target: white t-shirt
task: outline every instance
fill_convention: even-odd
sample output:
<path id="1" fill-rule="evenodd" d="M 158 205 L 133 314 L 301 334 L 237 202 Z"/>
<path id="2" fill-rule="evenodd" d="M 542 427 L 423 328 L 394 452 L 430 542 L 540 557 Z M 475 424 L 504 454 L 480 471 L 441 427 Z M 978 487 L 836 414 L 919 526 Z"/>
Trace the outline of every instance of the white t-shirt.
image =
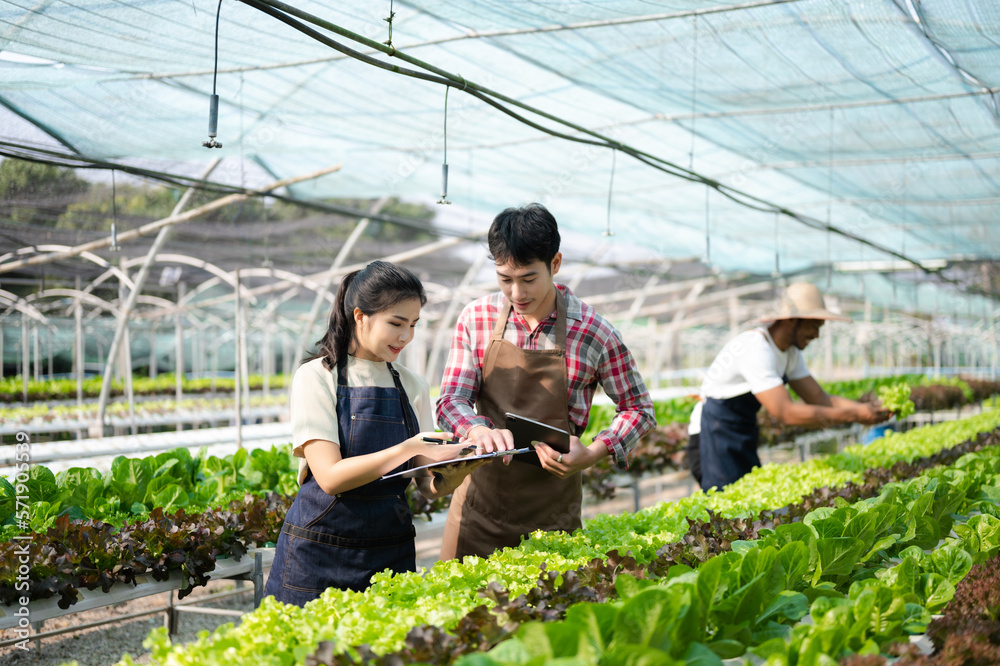
<path id="1" fill-rule="evenodd" d="M 326 368 L 321 357 L 304 364 L 297 369 L 292 380 L 289 399 L 292 433 L 293 455 L 300 457 L 298 479 L 300 484 L 304 482 L 308 466 L 303 454 L 303 445 L 310 440 L 320 439 L 330 441 L 339 446 L 339 437 L 336 404 L 337 373 Z M 392 366 L 399 373 L 401 383 L 417 418 L 419 432 L 435 431 L 427 380 L 397 363 Z M 381 361 L 371 361 L 348 357 L 347 364 L 347 383 L 351 388 L 364 386 L 394 388 L 395 384 L 386 363 Z"/>
<path id="2" fill-rule="evenodd" d="M 811 376 L 800 349 L 792 345 L 784 352 L 777 347 L 766 328 L 760 327 L 743 332 L 728 342 L 722 349 L 709 368 L 703 381 L 700 393 L 703 398 L 728 399 L 748 393 L 757 394 L 783 385 L 783 375 L 792 381 Z M 692 412 L 688 435 L 700 433 L 701 401 Z"/>

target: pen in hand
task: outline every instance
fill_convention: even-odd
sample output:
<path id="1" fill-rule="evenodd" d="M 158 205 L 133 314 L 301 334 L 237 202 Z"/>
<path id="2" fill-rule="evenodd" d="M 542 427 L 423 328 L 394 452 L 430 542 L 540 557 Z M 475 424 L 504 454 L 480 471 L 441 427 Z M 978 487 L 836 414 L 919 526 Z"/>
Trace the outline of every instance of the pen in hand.
<path id="1" fill-rule="evenodd" d="M 442 444 L 454 444 L 461 443 L 461 440 L 457 438 L 447 440 L 439 438 L 429 437 L 422 437 L 422 441 L 431 443 Z"/>

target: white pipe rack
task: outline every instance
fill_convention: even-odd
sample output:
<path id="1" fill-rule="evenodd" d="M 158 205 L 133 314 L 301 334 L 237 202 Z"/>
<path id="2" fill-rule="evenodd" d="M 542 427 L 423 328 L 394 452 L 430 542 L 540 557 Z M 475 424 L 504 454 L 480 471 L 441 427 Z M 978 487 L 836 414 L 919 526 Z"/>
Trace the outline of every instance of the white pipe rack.
<path id="1" fill-rule="evenodd" d="M 103 472 L 108 471 L 114 458 L 118 456 L 134 457 L 152 455 L 178 448 L 196 448 L 206 447 L 210 455 L 223 456 L 234 452 L 236 448 L 236 427 L 224 427 L 100 438 L 44 443 L 32 443 L 30 451 L 32 465 L 42 463 L 55 473 L 74 467 L 84 466 L 96 468 Z M 289 422 L 243 425 L 243 449 L 266 448 L 291 442 L 291 426 Z M 0 450 L 0 476 L 10 476 L 14 471 L 14 447 L 5 447 Z"/>

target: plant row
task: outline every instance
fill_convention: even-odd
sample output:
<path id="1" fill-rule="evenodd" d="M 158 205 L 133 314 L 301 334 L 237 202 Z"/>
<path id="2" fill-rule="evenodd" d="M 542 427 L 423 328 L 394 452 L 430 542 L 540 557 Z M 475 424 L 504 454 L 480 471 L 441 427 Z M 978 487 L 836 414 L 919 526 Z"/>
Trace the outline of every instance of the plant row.
<path id="1" fill-rule="evenodd" d="M 1000 382 L 921 375 L 892 376 L 820 383 L 827 392 L 851 399 L 865 399 L 875 394 L 880 387 L 903 382 L 914 387 L 913 398 L 918 410 L 951 408 L 975 402 L 1000 392 Z M 28 380 L 28 401 L 70 400 L 77 398 L 77 383 L 75 379 Z M 176 388 L 176 376 L 172 373 L 163 373 L 154 378 L 143 376 L 133 376 L 133 394 L 140 395 L 173 394 Z M 658 423 L 687 422 L 695 401 L 690 396 L 657 403 L 656 414 Z M 234 378 L 183 378 L 182 389 L 184 393 L 233 392 L 235 384 Z M 23 398 L 23 378 L 18 375 L 0 378 L 0 402 L 20 402 Z M 82 383 L 83 395 L 90 398 L 99 397 L 102 380 L 100 376 L 85 377 Z M 287 387 L 288 375 L 279 374 L 268 377 L 271 389 Z M 111 394 L 116 397 L 124 394 L 124 383 L 120 378 L 112 381 Z M 264 381 L 263 375 L 249 375 L 248 380 L 251 389 L 261 389 Z M 940 387 L 924 397 L 926 387 Z"/>
<path id="2" fill-rule="evenodd" d="M 16 407 L 0 408 L 0 421 L 6 424 L 26 425 L 34 423 L 75 422 L 93 423 L 97 418 L 98 412 L 97 404 L 75 405 L 57 405 L 51 406 L 40 403 L 26 407 Z M 181 413 L 217 411 L 230 411 L 235 413 L 235 398 L 200 398 L 177 401 L 172 399 L 145 401 L 134 403 L 133 409 L 136 416 L 140 418 Z M 248 408 L 282 405 L 287 404 L 287 396 L 283 392 L 270 396 L 252 395 L 249 399 Z M 116 402 L 106 405 L 106 415 L 124 419 L 130 416 L 128 403 Z"/>
<path id="3" fill-rule="evenodd" d="M 27 388 L 27 401 L 71 400 L 77 397 L 77 379 L 29 380 Z M 176 376 L 172 373 L 163 373 L 154 378 L 135 375 L 132 380 L 132 390 L 135 395 L 173 394 L 176 389 Z M 234 378 L 183 378 L 181 390 L 185 393 L 233 392 L 235 384 Z M 23 377 L 18 375 L 0 378 L 0 402 L 21 402 L 24 397 Z M 82 381 L 83 396 L 91 398 L 99 397 L 103 378 L 99 376 L 89 376 Z M 288 378 L 285 374 L 269 376 L 269 387 L 280 388 L 287 386 Z M 250 375 L 247 380 L 251 391 L 263 388 L 264 379 L 263 375 Z M 113 379 L 111 387 L 111 396 L 124 395 L 124 382 L 120 379 Z"/>
<path id="4" fill-rule="evenodd" d="M 417 627 L 407 635 L 405 648 L 390 654 L 376 655 L 367 645 L 352 651 L 336 653 L 331 642 L 322 646 L 306 663 L 334 664 L 361 663 L 379 664 L 420 662 L 449 663 L 458 656 L 486 650 L 513 633 L 526 622 L 562 620 L 575 604 L 604 603 L 621 597 L 619 575 L 666 582 L 697 567 L 700 580 L 713 577 L 712 566 L 700 566 L 708 559 L 733 549 L 747 553 L 754 544 L 746 540 L 786 534 L 788 538 L 780 542 L 779 558 L 785 566 L 793 556 L 784 557 L 784 548 L 793 541 L 806 544 L 810 551 L 809 566 L 794 566 L 785 573 L 785 582 L 810 581 L 808 574 L 826 566 L 821 576 L 833 577 L 838 570 L 847 570 L 851 549 L 885 550 L 908 543 L 920 547 L 941 541 L 922 513 L 929 507 L 931 515 L 942 515 L 958 505 L 960 492 L 944 491 L 932 501 L 924 486 L 910 493 L 920 495 L 920 501 L 912 505 L 905 530 L 897 521 L 895 535 L 887 536 L 873 526 L 879 511 L 883 521 L 894 512 L 899 516 L 898 496 L 886 496 L 860 523 L 857 514 L 842 512 L 830 514 L 846 525 L 841 532 L 829 521 L 817 529 L 801 529 L 803 515 L 809 525 L 817 515 L 807 510 L 809 502 L 798 502 L 760 521 L 728 520 L 715 517 L 708 523 L 691 523 L 691 529 L 682 541 L 661 547 L 647 566 L 639 566 L 632 557 L 621 557 L 616 551 L 567 573 L 544 572 L 535 588 L 513 600 L 493 583 L 479 594 L 490 603 L 491 614 L 481 605 L 460 620 L 451 634 L 434 627 Z M 698 620 L 709 627 L 724 628 L 723 635 L 741 636 L 740 640 L 717 638 L 695 649 L 680 647 L 689 659 L 709 659 L 702 646 L 724 656 L 741 653 L 746 646 L 758 644 L 752 627 L 725 613 L 706 619 L 703 614 Z M 853 494 L 865 494 L 884 478 L 936 467 L 936 462 L 959 459 L 966 451 L 984 448 L 986 441 L 964 444 L 913 464 L 899 463 L 887 474 L 877 475 L 867 487 L 855 486 Z M 926 568 L 946 574 L 953 584 L 964 572 L 968 557 L 957 551 L 950 551 L 947 558 L 942 553 Z M 743 596 L 759 592 L 742 580 L 743 586 L 726 586 L 731 593 L 719 607 L 754 609 Z M 767 611 L 753 618 L 754 624 L 769 623 L 769 632 L 784 635 L 788 630 L 780 622 L 770 625 L 772 616 Z M 949 589 L 936 580 L 938 588 L 924 605 L 936 610 Z M 801 589 L 807 598 L 832 595 L 827 586 Z M 873 550 L 859 560 L 873 560 L 871 568 L 878 570 Z M 544 654 L 546 661 L 559 656 L 581 656 L 570 646 L 572 655 Z M 824 498 L 831 504 L 844 504 L 843 496 Z M 693 641 L 698 634 L 685 629 L 684 640 Z M 844 533 L 862 535 L 845 545 Z M 789 604 L 791 594 L 770 602 Z M 768 606 L 767 600 L 754 600 L 757 609 Z M 994 469 L 1000 472 L 1000 456 L 996 456 Z M 599 647 L 611 645 L 615 640 L 606 640 Z M 796 523 L 797 527 L 776 526 Z M 1000 443 L 994 434 L 992 444 Z"/>
<path id="5" fill-rule="evenodd" d="M 405 644 L 407 631 L 416 626 L 451 628 L 483 602 L 477 593 L 495 583 L 513 599 L 530 591 L 544 571 L 565 573 L 604 556 L 611 547 L 629 554 L 644 567 L 663 545 L 680 540 L 689 529 L 688 519 L 709 520 L 708 509 L 726 517 L 751 519 L 762 510 L 782 507 L 819 486 L 835 486 L 861 478 L 860 470 L 929 455 L 1000 425 L 1000 413 L 992 412 L 964 421 L 925 429 L 931 433 L 919 440 L 910 433 L 891 438 L 894 444 L 846 450 L 835 465 L 768 466 L 754 471 L 742 484 L 720 493 L 696 494 L 687 500 L 620 517 L 602 516 L 572 535 L 536 533 L 518 548 L 503 550 L 486 559 L 470 557 L 461 562 L 441 562 L 427 572 L 392 576 L 385 573 L 374 575 L 370 589 L 362 593 L 331 589 L 305 610 L 268 600 L 256 612 L 246 615 L 238 628 L 227 626 L 184 647 L 173 648 L 164 634 L 151 636 L 154 661 L 175 664 L 248 663 L 288 664 L 302 662 L 321 640 L 333 640 L 341 648 L 368 644 L 373 652 L 381 654 L 400 649 Z"/>
<path id="6" fill-rule="evenodd" d="M 931 614 L 942 609 L 955 594 L 955 586 L 976 563 L 1000 551 L 1000 518 L 978 514 L 955 526 L 956 536 L 940 542 L 906 545 L 919 530 L 921 511 L 936 508 L 936 488 L 902 486 L 888 489 L 886 495 L 853 506 L 814 510 L 803 522 L 778 525 L 754 542 L 741 542 L 738 549 L 709 559 L 696 570 L 675 566 L 659 579 L 622 575 L 614 582 L 618 599 L 604 603 L 585 602 L 568 607 L 564 621 L 548 622 L 535 621 L 521 625 L 512 639 L 501 643 L 488 653 L 464 657 L 457 664 L 522 664 L 537 660 L 575 659 L 577 663 L 603 663 L 722 664 L 721 659 L 743 656 L 748 650 L 771 664 L 828 664 L 853 653 L 877 654 L 914 633 L 922 633 L 931 620 Z"/>
<path id="7" fill-rule="evenodd" d="M 75 468 L 55 475 L 41 465 L 33 466 L 24 482 L 32 506 L 31 527 L 37 531 L 44 531 L 58 515 L 67 514 L 73 519 L 96 519 L 116 525 L 128 518 L 143 515 L 156 506 L 171 511 L 185 506 L 189 512 L 222 505 L 243 493 L 273 491 L 292 496 L 297 492 L 297 463 L 286 446 L 280 449 L 244 451 L 225 457 L 192 456 L 186 448 L 140 459 L 116 458 L 109 473 L 103 474 L 94 468 Z M 638 476 L 661 471 L 674 464 L 676 450 L 687 442 L 683 427 L 676 425 L 657 428 L 641 442 L 631 456 L 630 473 Z M 21 532 L 13 526 L 16 491 L 12 483 L 0 478 L 0 540 Z M 599 501 L 614 495 L 615 487 L 610 469 L 597 468 L 584 473 L 589 495 Z M 413 514 L 429 516 L 448 507 L 449 497 L 429 501 L 411 487 L 409 494 Z M 841 458 L 833 457 L 822 464 L 835 466 Z"/>
<path id="8" fill-rule="evenodd" d="M 1000 382 L 951 378 L 932 378 L 921 375 L 907 375 L 900 377 L 876 378 L 823 384 L 828 392 L 869 402 L 877 397 L 897 408 L 907 410 L 903 417 L 912 412 L 950 409 L 974 402 L 980 402 L 1000 393 Z M 629 468 L 626 473 L 636 478 L 684 468 L 686 464 L 684 452 L 688 442 L 687 424 L 695 398 L 680 398 L 655 404 L 658 425 L 641 440 L 629 458 Z M 606 460 L 584 471 L 584 484 L 590 496 L 603 500 L 612 499 L 617 493 L 616 477 L 622 473 Z M 810 428 L 785 426 L 769 415 L 764 409 L 757 416 L 762 447 L 778 446 L 815 430 Z M 585 442 L 609 425 L 615 413 L 612 405 L 593 407 L 587 429 L 581 437 Z M 920 382 L 911 387 L 900 379 Z M 909 391 L 908 398 L 899 392 Z"/>
<path id="9" fill-rule="evenodd" d="M 297 493 L 297 463 L 287 447 L 269 449 L 240 450 L 226 457 L 207 456 L 204 452 L 194 455 L 185 447 L 142 458 L 115 457 L 109 471 L 102 474 L 98 469 L 77 467 L 55 474 L 43 465 L 32 465 L 18 472 L 8 480 L 0 478 L 0 536 L 4 541 L 27 530 L 18 526 L 29 527 L 32 532 L 43 534 L 62 516 L 74 521 L 97 520 L 113 528 L 146 516 L 154 509 L 161 509 L 166 515 L 184 508 L 190 514 L 221 506 L 250 493 L 261 495 L 270 491 L 291 498 Z M 28 507 L 28 525 L 19 519 L 24 517 L 17 505 L 19 495 Z"/>
<path id="10" fill-rule="evenodd" d="M 188 514 L 183 508 L 169 514 L 156 507 L 144 518 L 126 521 L 119 526 L 95 520 L 71 520 L 67 514 L 59 516 L 51 527 L 27 540 L 0 542 L 0 602 L 10 606 L 26 596 L 32 601 L 58 596 L 58 606 L 64 609 L 77 602 L 79 588 L 109 590 L 116 584 L 137 584 L 136 576 L 148 574 L 156 581 L 166 580 L 175 570 L 182 572 L 183 584 L 179 597 L 186 596 L 195 586 L 205 585 L 218 557 L 232 557 L 238 560 L 249 548 L 275 542 L 292 499 L 273 493 L 263 497 L 248 495 L 229 503 L 227 508 Z M 17 566 L 25 556 L 31 564 L 27 580 Z"/>

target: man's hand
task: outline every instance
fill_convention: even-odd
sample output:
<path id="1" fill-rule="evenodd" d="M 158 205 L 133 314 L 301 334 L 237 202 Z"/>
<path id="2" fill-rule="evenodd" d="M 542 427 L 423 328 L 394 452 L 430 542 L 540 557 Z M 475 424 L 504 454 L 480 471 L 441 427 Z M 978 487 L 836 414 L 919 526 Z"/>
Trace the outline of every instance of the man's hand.
<path id="1" fill-rule="evenodd" d="M 568 453 L 562 454 L 544 443 L 538 442 L 533 443 L 543 468 L 555 476 L 562 478 L 567 478 L 595 464 L 608 452 L 605 446 L 599 442 L 589 447 L 584 446 L 576 436 L 570 436 L 570 449 Z"/>
<path id="2" fill-rule="evenodd" d="M 892 416 L 892 412 L 883 408 L 879 403 L 869 404 L 859 403 L 857 410 L 857 422 L 869 426 L 878 424 L 886 421 Z"/>
<path id="3" fill-rule="evenodd" d="M 435 468 L 433 472 L 434 480 L 434 491 L 437 496 L 442 496 L 452 493 L 464 481 L 465 477 L 476 469 L 492 460 L 487 459 L 482 459 Z"/>
<path id="4" fill-rule="evenodd" d="M 512 432 L 505 429 L 493 429 L 486 426 L 476 426 L 469 431 L 467 439 L 468 443 L 475 444 L 477 448 L 476 452 L 481 454 L 499 451 L 511 450 L 515 448 Z M 502 461 L 506 466 L 512 460 L 512 456 L 505 456 Z"/>

